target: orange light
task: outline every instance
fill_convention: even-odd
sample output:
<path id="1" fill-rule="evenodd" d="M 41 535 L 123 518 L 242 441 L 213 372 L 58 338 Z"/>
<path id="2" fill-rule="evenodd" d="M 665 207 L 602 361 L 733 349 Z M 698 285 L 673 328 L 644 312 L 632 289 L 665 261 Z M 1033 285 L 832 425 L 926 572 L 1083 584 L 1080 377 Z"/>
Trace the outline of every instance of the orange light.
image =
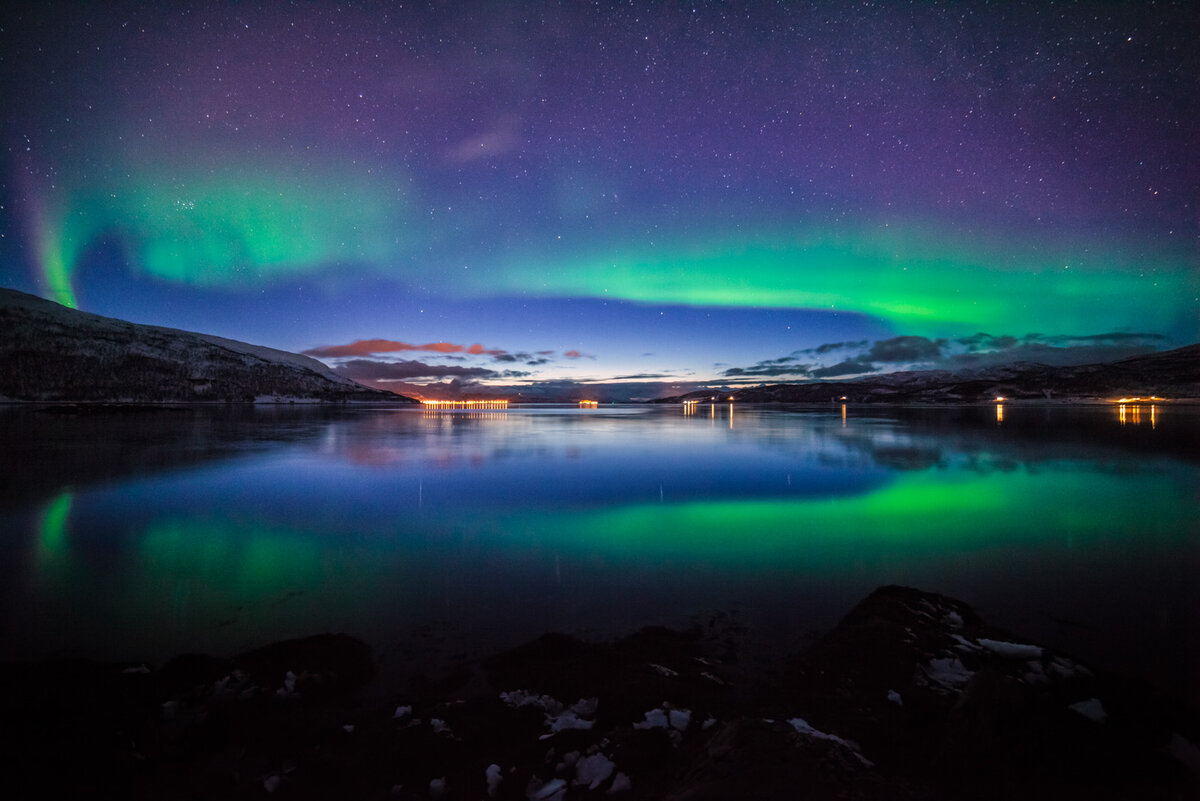
<path id="1" fill-rule="evenodd" d="M 507 406 L 509 402 L 508 400 L 495 399 L 479 399 L 477 400 L 421 400 L 422 405 L 436 409 L 443 408 L 471 408 L 475 409 L 492 408 L 503 408 Z"/>

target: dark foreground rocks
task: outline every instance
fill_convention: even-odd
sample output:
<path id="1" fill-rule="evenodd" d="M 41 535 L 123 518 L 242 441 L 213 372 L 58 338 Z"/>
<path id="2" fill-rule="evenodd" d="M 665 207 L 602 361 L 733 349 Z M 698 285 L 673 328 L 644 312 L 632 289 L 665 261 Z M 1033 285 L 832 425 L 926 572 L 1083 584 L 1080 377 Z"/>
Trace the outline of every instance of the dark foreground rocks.
<path id="1" fill-rule="evenodd" d="M 189 799 L 263 798 L 446 799 L 716 799 L 743 798 L 880 799 L 1187 799 L 1200 797 L 1200 755 L 1196 719 L 1150 692 L 986 625 L 963 602 L 902 587 L 884 587 L 865 599 L 834 629 L 777 672 L 755 675 L 702 633 L 647 629 L 615 643 L 594 644 L 552 634 L 451 675 L 415 676 L 396 687 L 377 687 L 368 646 L 345 635 L 325 635 L 275 644 L 228 660 L 202 656 L 180 657 L 159 668 L 67 662 L 1 666 L 5 798 L 103 797 Z"/>

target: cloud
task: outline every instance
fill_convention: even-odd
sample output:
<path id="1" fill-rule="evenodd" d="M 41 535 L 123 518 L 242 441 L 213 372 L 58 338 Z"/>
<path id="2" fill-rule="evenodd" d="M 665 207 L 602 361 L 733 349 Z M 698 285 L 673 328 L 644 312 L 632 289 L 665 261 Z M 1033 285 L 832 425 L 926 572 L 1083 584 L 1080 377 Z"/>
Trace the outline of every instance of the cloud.
<path id="1" fill-rule="evenodd" d="M 483 367 L 468 367 L 456 365 L 438 365 L 415 361 L 382 361 L 366 359 L 352 359 L 333 368 L 335 372 L 358 382 L 378 387 L 378 382 L 386 382 L 424 378 L 432 379 L 450 377 L 481 379 L 498 377 L 500 373 Z"/>
<path id="2" fill-rule="evenodd" d="M 492 127 L 461 140 L 447 151 L 446 158 L 451 164 L 463 164 L 480 159 L 494 158 L 516 150 L 522 143 L 520 118 L 514 115 L 507 115 L 495 123 Z"/>
<path id="3" fill-rule="evenodd" d="M 486 350 L 479 344 L 466 346 L 445 342 L 426 343 L 421 345 L 382 339 L 373 339 L 369 340 L 359 340 L 347 345 L 324 346 L 303 351 L 304 355 L 320 358 L 334 358 L 356 356 L 365 356 L 383 353 L 413 351 L 432 352 L 446 354 L 461 353 L 493 355 L 504 351 Z"/>
<path id="4" fill-rule="evenodd" d="M 939 341 L 934 341 L 918 336 L 899 336 L 893 338 L 874 342 L 866 354 L 867 360 L 893 363 L 934 361 L 942 356 L 942 347 Z"/>
<path id="5" fill-rule="evenodd" d="M 971 336 L 957 339 L 956 342 L 964 346 L 969 352 L 1006 350 L 1017 345 L 1020 340 L 1012 336 L 994 336 L 980 332 Z"/>
<path id="6" fill-rule="evenodd" d="M 522 362 L 529 366 L 538 366 L 550 363 L 556 351 L 548 350 L 510 352 L 500 348 L 487 348 L 479 343 L 465 345 L 446 342 L 419 344 L 383 339 L 356 340 L 346 345 L 324 346 L 302 351 L 306 355 L 318 358 L 335 359 L 351 357 L 361 357 L 400 352 L 428 352 L 441 354 L 449 358 L 463 358 L 453 354 L 461 354 L 492 357 L 495 361 L 507 363 Z M 572 349 L 562 352 L 562 357 L 569 359 L 596 359 L 594 355 Z"/>
<path id="7" fill-rule="evenodd" d="M 476 343 L 467 348 L 465 352 L 474 355 L 488 355 L 497 356 L 504 355 L 505 351 L 498 349 L 485 349 L 483 345 Z"/>
<path id="8" fill-rule="evenodd" d="M 829 343 L 793 352 L 786 356 L 762 360 L 748 367 L 729 367 L 719 374 L 724 377 L 737 379 L 737 383 L 749 383 L 750 377 L 769 378 L 784 376 L 796 376 L 813 379 L 846 378 L 887 370 L 981 368 L 1020 361 L 1036 362 L 1054 366 L 1064 366 L 1108 362 L 1152 352 L 1170 343 L 1168 338 L 1158 334 L 1121 332 L 1065 336 L 1046 336 L 1034 333 L 1021 336 L 979 333 L 952 339 L 931 339 L 919 336 L 897 336 L 885 340 Z M 800 355 L 818 356 L 840 351 L 854 351 L 832 364 L 793 364 Z"/>
<path id="9" fill-rule="evenodd" d="M 809 365 L 797 365 L 782 363 L 778 360 L 766 360 L 749 367 L 731 367 L 721 372 L 721 376 L 761 376 L 765 377 L 786 376 L 810 376 Z M 790 361 L 791 357 L 784 357 L 784 361 Z"/>
<path id="10" fill-rule="evenodd" d="M 643 374 L 622 375 L 614 376 L 608 380 L 615 381 L 638 380 L 663 379 L 669 379 L 674 377 L 668 374 L 641 373 Z"/>
<path id="11" fill-rule="evenodd" d="M 864 347 L 869 344 L 869 340 L 862 340 L 858 341 L 854 341 L 830 343 L 825 343 L 816 347 L 798 351 L 794 351 L 794 354 L 800 354 L 823 355 L 834 350 L 843 349 L 855 349 Z"/>
<path id="12" fill-rule="evenodd" d="M 860 357 L 851 359 L 826 367 L 822 367 L 809 370 L 809 375 L 814 378 L 823 378 L 852 376 L 867 373 L 876 372 L 879 368 L 868 360 Z"/>

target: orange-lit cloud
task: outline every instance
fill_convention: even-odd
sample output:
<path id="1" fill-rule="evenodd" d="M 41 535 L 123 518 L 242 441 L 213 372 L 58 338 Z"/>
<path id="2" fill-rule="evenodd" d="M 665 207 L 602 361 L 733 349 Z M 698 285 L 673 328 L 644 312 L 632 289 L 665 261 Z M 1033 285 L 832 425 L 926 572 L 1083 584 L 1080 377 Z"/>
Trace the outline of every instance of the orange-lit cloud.
<path id="1" fill-rule="evenodd" d="M 363 357 L 396 352 L 417 351 L 444 354 L 462 354 L 491 357 L 498 362 L 520 362 L 533 366 L 549 363 L 554 350 L 543 350 L 530 353 L 523 351 L 512 352 L 496 348 L 487 348 L 480 343 L 466 345 L 444 342 L 417 344 L 381 339 L 360 340 L 344 345 L 323 346 L 303 351 L 305 355 L 321 358 Z M 595 359 L 593 355 L 576 350 L 568 350 L 562 353 L 562 357 L 573 360 L 582 358 Z"/>
<path id="2" fill-rule="evenodd" d="M 409 351 L 418 351 L 448 354 L 457 353 L 466 353 L 478 355 L 495 355 L 504 354 L 502 350 L 486 349 L 479 343 L 467 346 L 446 342 L 438 342 L 422 344 L 416 344 L 380 339 L 359 340 L 349 344 L 319 347 L 304 351 L 305 355 L 328 358 L 355 356 L 365 356 L 382 353 Z"/>

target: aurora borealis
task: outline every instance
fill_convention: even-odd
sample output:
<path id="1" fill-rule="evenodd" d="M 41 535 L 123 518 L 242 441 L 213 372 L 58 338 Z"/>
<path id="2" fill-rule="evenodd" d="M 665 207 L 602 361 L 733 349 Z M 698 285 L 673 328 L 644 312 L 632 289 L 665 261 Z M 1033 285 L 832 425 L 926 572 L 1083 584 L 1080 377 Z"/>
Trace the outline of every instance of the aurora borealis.
<path id="1" fill-rule="evenodd" d="M 0 181 L 0 283 L 102 314 L 314 353 L 374 340 L 408 346 L 327 359 L 363 382 L 434 396 L 517 388 L 552 395 L 600 383 L 616 398 L 663 394 L 702 385 L 819 377 L 872 356 L 875 370 L 930 365 L 967 351 L 1001 359 L 1051 351 L 1060 362 L 1184 345 L 1200 339 L 1199 23 L 1189 3 L 949 4 L 839 3 L 664 6 L 657 4 L 214 4 L 40 4 L 11 12 L 0 24 L 3 170 Z"/>

